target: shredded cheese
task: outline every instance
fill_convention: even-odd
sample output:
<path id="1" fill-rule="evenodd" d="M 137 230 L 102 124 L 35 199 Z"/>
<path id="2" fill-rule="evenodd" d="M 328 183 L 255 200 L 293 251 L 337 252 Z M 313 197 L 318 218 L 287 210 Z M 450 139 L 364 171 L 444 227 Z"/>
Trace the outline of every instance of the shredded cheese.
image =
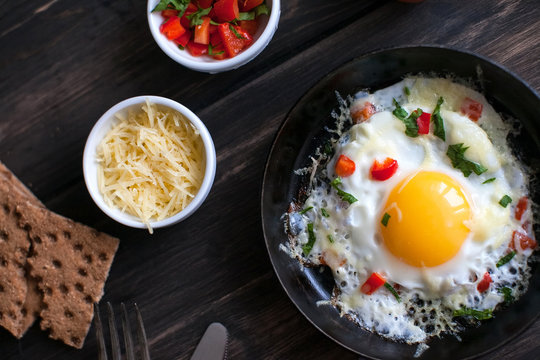
<path id="1" fill-rule="evenodd" d="M 147 101 L 140 112 L 128 112 L 127 117 L 117 114 L 118 121 L 102 140 L 97 149 L 98 173 L 98 186 L 108 206 L 115 207 L 139 218 L 148 228 L 149 232 L 154 233 L 149 221 L 159 221 L 178 213 L 190 203 L 197 193 L 203 181 L 205 164 L 204 147 L 200 134 L 193 124 L 179 113 L 170 109 L 164 110 Z"/>

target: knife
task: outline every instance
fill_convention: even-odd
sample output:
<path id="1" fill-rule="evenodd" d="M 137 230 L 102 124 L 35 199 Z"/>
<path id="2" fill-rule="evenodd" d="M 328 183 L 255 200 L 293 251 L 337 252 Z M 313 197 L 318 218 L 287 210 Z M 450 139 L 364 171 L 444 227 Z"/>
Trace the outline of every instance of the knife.
<path id="1" fill-rule="evenodd" d="M 227 358 L 228 342 L 228 333 L 226 328 L 220 323 L 215 322 L 209 325 L 194 352 L 190 360 L 224 360 Z"/>

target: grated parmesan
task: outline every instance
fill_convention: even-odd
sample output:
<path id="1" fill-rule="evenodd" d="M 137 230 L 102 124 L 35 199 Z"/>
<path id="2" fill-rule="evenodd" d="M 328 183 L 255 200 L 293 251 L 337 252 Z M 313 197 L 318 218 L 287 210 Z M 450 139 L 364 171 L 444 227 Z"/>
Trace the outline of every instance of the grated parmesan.
<path id="1" fill-rule="evenodd" d="M 204 147 L 200 134 L 190 121 L 175 111 L 158 108 L 147 100 L 141 111 L 134 113 L 128 111 L 127 117 L 123 114 L 116 114 L 118 121 L 100 143 L 97 150 L 98 172 L 98 186 L 108 206 L 115 207 L 139 218 L 148 228 L 149 232 L 154 233 L 149 221 L 159 221 L 178 213 L 190 203 L 197 193 L 203 181 L 205 164 Z"/>

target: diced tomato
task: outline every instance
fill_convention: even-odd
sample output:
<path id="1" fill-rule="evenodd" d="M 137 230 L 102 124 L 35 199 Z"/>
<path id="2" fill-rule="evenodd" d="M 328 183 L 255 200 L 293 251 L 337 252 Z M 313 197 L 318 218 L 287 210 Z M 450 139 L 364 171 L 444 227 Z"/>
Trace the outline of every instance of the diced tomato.
<path id="1" fill-rule="evenodd" d="M 490 276 L 489 272 L 486 272 L 483 277 L 481 281 L 479 282 L 477 286 L 477 290 L 480 292 L 485 292 L 489 287 L 492 280 Z"/>
<path id="2" fill-rule="evenodd" d="M 203 21 L 202 24 L 195 26 L 194 38 L 194 42 L 201 44 L 203 44 L 208 45 L 209 41 L 209 33 L 210 21 L 210 17 L 205 16 L 200 19 Z"/>
<path id="3" fill-rule="evenodd" d="M 521 221 L 522 217 L 524 213 L 527 209 L 528 205 L 528 198 L 524 196 L 520 198 L 516 207 L 515 212 L 515 219 L 519 221 Z"/>
<path id="4" fill-rule="evenodd" d="M 177 38 L 183 34 L 186 30 L 181 24 L 179 18 L 175 16 L 170 18 L 164 23 L 160 26 L 160 32 L 164 34 L 169 40 L 172 40 Z"/>
<path id="5" fill-rule="evenodd" d="M 371 117 L 375 112 L 376 114 L 376 109 L 375 105 L 369 102 L 365 102 L 364 106 L 360 109 L 354 110 L 351 114 L 352 119 L 355 123 L 359 123 L 365 121 Z"/>
<path id="6" fill-rule="evenodd" d="M 264 1 L 265 0 L 239 0 L 239 6 L 241 11 L 246 12 L 251 10 L 257 6 L 261 5 Z"/>
<path id="7" fill-rule="evenodd" d="M 225 48 L 226 52 L 229 57 L 233 57 L 237 55 L 241 50 L 250 45 L 253 39 L 248 33 L 237 26 L 234 26 L 228 23 L 223 23 L 218 26 L 218 32 L 220 35 Z M 230 29 L 233 27 L 234 31 Z"/>
<path id="8" fill-rule="evenodd" d="M 215 13 L 216 17 L 222 22 L 227 22 L 232 21 L 237 18 L 239 15 L 238 0 L 219 0 L 214 3 L 214 8 Z"/>
<path id="9" fill-rule="evenodd" d="M 203 44 L 199 44 L 194 42 L 190 40 L 187 45 L 186 47 L 191 55 L 194 56 L 199 56 L 204 55 L 208 53 L 208 46 Z"/>
<path id="10" fill-rule="evenodd" d="M 382 181 L 389 179 L 397 171 L 398 165 L 396 160 L 390 158 L 386 158 L 382 163 L 376 160 L 373 163 L 370 169 L 371 178 L 375 180 Z"/>
<path id="11" fill-rule="evenodd" d="M 186 28 L 190 28 L 191 26 L 190 22 L 191 23 L 190 19 L 188 19 L 188 16 L 192 14 L 198 10 L 197 6 L 194 3 L 190 2 L 181 18 L 181 24 Z"/>
<path id="12" fill-rule="evenodd" d="M 482 114 L 483 106 L 482 104 L 468 97 L 466 97 L 463 102 L 461 106 L 461 112 L 472 120 L 476 122 L 480 118 Z"/>
<path id="13" fill-rule="evenodd" d="M 428 134 L 429 132 L 430 125 L 431 115 L 430 113 L 423 112 L 417 119 L 418 130 L 418 134 Z"/>
<path id="14" fill-rule="evenodd" d="M 210 8 L 208 7 L 212 6 L 213 0 L 197 0 L 198 6 L 203 9 Z"/>
<path id="15" fill-rule="evenodd" d="M 166 9 L 161 12 L 162 16 L 167 19 L 173 16 L 177 16 L 179 12 L 177 10 L 173 9 Z"/>
<path id="16" fill-rule="evenodd" d="M 181 36 L 175 39 L 174 40 L 175 43 L 185 48 L 191 38 L 192 32 L 188 30 L 186 30 Z"/>
<path id="17" fill-rule="evenodd" d="M 523 233 L 518 231 L 514 231 L 513 234 L 512 239 L 508 247 L 514 250 L 516 249 L 516 244 L 519 243 L 520 248 L 523 250 L 530 249 L 528 248 L 533 249 L 537 247 L 537 242 Z"/>
<path id="18" fill-rule="evenodd" d="M 368 295 L 370 295 L 382 286 L 383 286 L 386 281 L 381 275 L 375 272 L 371 274 L 371 275 L 360 288 L 360 291 Z"/>
<path id="19" fill-rule="evenodd" d="M 355 164 L 353 160 L 352 160 L 348 157 L 342 154 L 343 155 L 340 155 L 336 163 L 335 167 L 335 171 L 338 176 L 342 177 L 346 177 L 350 176 L 354 173 L 355 169 Z"/>
<path id="20" fill-rule="evenodd" d="M 258 29 L 258 22 L 255 18 L 254 20 L 245 20 L 239 21 L 239 23 L 240 27 L 246 31 L 252 36 L 254 36 L 256 33 Z"/>

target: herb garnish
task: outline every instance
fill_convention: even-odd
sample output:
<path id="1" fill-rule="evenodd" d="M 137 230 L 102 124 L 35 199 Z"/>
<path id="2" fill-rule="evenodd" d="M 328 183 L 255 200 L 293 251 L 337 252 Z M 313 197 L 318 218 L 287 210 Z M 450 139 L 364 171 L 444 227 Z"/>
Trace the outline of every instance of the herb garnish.
<path id="1" fill-rule="evenodd" d="M 394 97 L 393 102 L 394 106 L 396 107 L 393 111 L 392 113 L 399 119 L 403 121 L 405 120 L 408 115 L 407 111 L 400 106 L 400 105 Z"/>
<path id="2" fill-rule="evenodd" d="M 388 213 L 385 212 L 381 221 L 382 225 L 387 226 L 388 222 L 391 217 Z"/>
<path id="3" fill-rule="evenodd" d="M 516 254 L 516 251 L 513 251 L 508 254 L 502 257 L 496 264 L 496 266 L 497 268 L 502 266 L 509 262 Z"/>
<path id="4" fill-rule="evenodd" d="M 224 53 L 224 51 L 222 51 L 214 52 L 213 49 L 215 48 L 210 42 L 208 45 L 208 55 L 212 56 L 215 55 L 219 55 Z"/>
<path id="5" fill-rule="evenodd" d="M 512 202 L 512 198 L 510 196 L 506 195 L 504 195 L 499 202 L 500 205 L 505 208 Z"/>
<path id="6" fill-rule="evenodd" d="M 311 251 L 316 240 L 315 234 L 313 228 L 313 223 L 309 223 L 307 224 L 308 232 L 308 242 L 302 246 L 302 249 L 305 256 L 307 256 L 310 252 Z"/>
<path id="7" fill-rule="evenodd" d="M 182 17 L 190 2 L 190 0 L 160 0 L 158 4 L 156 6 L 152 11 L 153 12 L 167 10 L 165 9 L 171 8 L 179 11 L 178 17 Z"/>
<path id="8" fill-rule="evenodd" d="M 438 137 L 444 141 L 445 141 L 445 132 L 444 123 L 442 118 L 440 114 L 440 108 L 442 104 L 444 101 L 442 97 L 439 97 L 435 108 L 432 115 L 433 129 L 433 134 Z"/>
<path id="9" fill-rule="evenodd" d="M 485 320 L 489 319 L 493 317 L 492 310 L 493 309 L 477 310 L 471 308 L 463 307 L 463 308 L 456 310 L 453 311 L 453 315 L 454 317 L 465 316 L 471 316 L 476 319 L 479 320 Z"/>
<path id="10" fill-rule="evenodd" d="M 304 214 L 308 212 L 309 210 L 313 209 L 313 206 L 310 206 L 306 208 L 299 212 L 299 214 L 303 215 Z"/>
<path id="11" fill-rule="evenodd" d="M 404 92 L 408 97 L 410 94 L 410 90 L 406 85 L 403 90 L 404 90 Z"/>
<path id="12" fill-rule="evenodd" d="M 398 303 L 401 302 L 399 295 L 392 285 L 391 285 L 387 282 L 385 282 L 384 285 L 395 297 L 397 299 Z"/>
<path id="13" fill-rule="evenodd" d="M 229 27 L 230 29 L 234 34 L 237 38 L 241 39 L 245 39 L 241 34 L 237 32 L 237 30 L 232 26 L 234 25 L 229 24 Z"/>
<path id="14" fill-rule="evenodd" d="M 322 216 L 326 217 L 326 218 L 330 217 L 330 215 L 325 208 L 321 208 L 321 212 Z"/>
<path id="15" fill-rule="evenodd" d="M 327 237 L 330 243 L 334 243 L 334 239 L 333 236 L 329 234 L 328 236 L 327 234 Z"/>
<path id="16" fill-rule="evenodd" d="M 200 8 L 196 11 L 186 17 L 190 20 L 190 26 L 193 27 L 199 25 L 203 24 L 203 20 L 200 18 L 209 14 L 212 8 L 211 7 L 204 9 Z"/>
<path id="17" fill-rule="evenodd" d="M 357 201 L 358 201 L 353 195 L 346 192 L 339 188 L 338 185 L 341 185 L 341 178 L 337 176 L 330 184 L 337 192 L 341 199 L 351 204 Z"/>
<path id="18" fill-rule="evenodd" d="M 514 300 L 514 298 L 512 294 L 512 289 L 508 287 L 498 288 L 498 292 L 503 294 L 504 296 L 504 302 L 507 304 L 509 304 L 513 302 Z"/>
<path id="19" fill-rule="evenodd" d="M 464 147 L 463 142 L 458 144 L 450 145 L 447 151 L 447 155 L 450 159 L 453 167 L 458 169 L 462 171 L 465 177 L 467 177 L 474 171 L 477 176 L 487 171 L 488 169 L 481 165 L 472 161 L 465 159 L 464 154 L 468 147 Z"/>
<path id="20" fill-rule="evenodd" d="M 237 16 L 236 20 L 254 20 L 255 18 L 255 14 L 252 10 L 252 12 L 240 12 L 238 18 Z"/>
<path id="21" fill-rule="evenodd" d="M 486 180 L 481 184 L 485 184 L 490 183 L 496 180 L 496 178 L 491 178 Z"/>
<path id="22" fill-rule="evenodd" d="M 393 98 L 393 102 L 396 107 L 393 112 L 394 115 L 405 124 L 406 128 L 405 134 L 410 137 L 418 137 L 418 127 L 417 118 L 422 115 L 423 111 L 419 108 L 414 111 L 410 114 L 407 114 L 407 111 L 401 107 L 397 101 Z"/>

